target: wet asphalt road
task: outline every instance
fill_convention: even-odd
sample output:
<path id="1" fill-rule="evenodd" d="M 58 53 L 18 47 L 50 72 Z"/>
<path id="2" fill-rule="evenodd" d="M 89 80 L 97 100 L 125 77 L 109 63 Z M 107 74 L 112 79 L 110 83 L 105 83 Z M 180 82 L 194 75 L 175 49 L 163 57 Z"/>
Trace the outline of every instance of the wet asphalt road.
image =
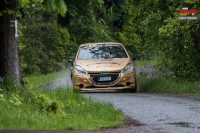
<path id="1" fill-rule="evenodd" d="M 118 128 L 109 128 L 104 130 L 92 131 L 34 131 L 26 130 L 28 131 L 22 130 L 1 130 L 0 128 L 0 133 L 11 133 L 9 132 L 16 133 L 200 133 L 200 96 L 198 95 L 163 94 L 158 94 L 132 93 L 110 92 L 104 92 L 86 92 L 82 93 L 87 97 L 93 97 L 94 99 L 106 102 L 111 102 L 117 108 L 123 111 L 123 113 L 135 120 L 136 120 L 143 124 L 143 126 L 137 126 L 131 125 Z"/>
<path id="2" fill-rule="evenodd" d="M 120 92 L 102 91 L 96 91 L 92 92 L 82 92 L 87 97 L 93 97 L 94 99 L 106 102 L 111 102 L 117 108 L 123 111 L 124 114 L 133 119 L 143 124 L 143 126 L 128 126 L 115 129 L 109 129 L 98 131 L 91 131 L 89 132 L 119 133 L 177 133 L 200 133 L 200 95 L 196 95 L 166 94 L 157 94 L 135 93 L 124 93 Z M 58 80 L 47 85 L 48 88 L 53 89 L 60 86 L 71 86 L 71 81 L 69 76 L 65 79 Z M 75 133 L 85 133 L 90 131 L 69 131 Z M 153 70 L 148 68 L 147 68 L 152 74 Z M 144 70 L 146 68 L 141 68 Z"/>
<path id="3" fill-rule="evenodd" d="M 132 133 L 134 132 L 141 133 L 151 132 L 149 133 L 200 133 L 200 95 L 175 94 L 159 94 L 135 93 L 127 93 L 112 91 L 87 91 L 82 93 L 87 97 L 92 97 L 97 100 L 105 102 L 111 102 L 117 108 L 123 111 L 124 114 L 146 126 L 142 126 L 134 127 L 136 126 L 131 126 L 124 128 L 113 130 L 100 131 L 108 133 L 112 132 L 115 133 L 121 132 Z M 49 88 L 55 88 L 59 86 L 65 86 L 67 82 L 69 87 L 71 86 L 70 77 L 65 79 L 59 80 L 48 85 Z"/>
<path id="4" fill-rule="evenodd" d="M 184 95 L 157 94 L 147 94 L 139 93 L 135 94 L 127 93 L 108 93 L 110 92 L 104 93 L 99 92 L 97 93 L 84 93 L 85 96 L 89 97 L 93 97 L 98 100 L 103 101 L 109 102 L 113 103 L 115 107 L 123 111 L 123 113 L 132 118 L 146 125 L 146 126 L 133 127 L 129 127 L 126 132 L 158 132 L 173 133 L 171 132 L 178 133 L 200 133 L 200 96 Z"/>

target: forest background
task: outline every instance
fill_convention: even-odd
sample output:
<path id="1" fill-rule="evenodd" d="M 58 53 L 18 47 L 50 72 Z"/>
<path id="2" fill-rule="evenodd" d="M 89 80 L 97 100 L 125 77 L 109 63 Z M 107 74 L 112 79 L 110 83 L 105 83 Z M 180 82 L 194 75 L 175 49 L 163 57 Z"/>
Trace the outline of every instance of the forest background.
<path id="1" fill-rule="evenodd" d="M 156 0 L 91 0 L 65 0 L 67 7 L 67 12 L 64 17 L 54 12 L 46 12 L 43 10 L 44 6 L 40 3 L 30 3 L 23 6 L 19 5 L 18 8 L 18 26 L 19 36 L 18 40 L 21 66 L 23 75 L 41 74 L 45 74 L 57 71 L 66 68 L 69 64 L 67 63 L 68 59 L 73 58 L 80 44 L 90 42 L 104 42 L 113 41 L 122 42 L 129 51 L 130 55 L 135 57 L 139 60 L 156 60 L 158 63 L 157 68 L 161 70 L 163 73 L 170 72 L 170 78 L 174 77 L 178 80 L 181 79 L 192 81 L 198 81 L 200 77 L 200 20 L 178 20 L 179 15 L 189 15 L 187 14 L 179 14 L 179 12 L 183 7 L 187 7 L 191 9 L 200 9 L 200 3 L 196 0 L 183 0 L 179 1 L 171 0 L 166 0 L 162 1 Z M 199 16 L 198 12 L 195 16 Z"/>

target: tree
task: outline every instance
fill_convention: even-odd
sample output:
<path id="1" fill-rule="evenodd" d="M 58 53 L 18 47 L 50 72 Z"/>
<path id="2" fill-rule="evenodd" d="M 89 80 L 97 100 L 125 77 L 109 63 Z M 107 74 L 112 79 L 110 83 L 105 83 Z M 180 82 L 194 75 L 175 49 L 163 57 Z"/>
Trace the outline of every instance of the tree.
<path id="1" fill-rule="evenodd" d="M 108 21 L 111 21 L 110 16 L 107 15 L 106 12 L 103 0 L 86 0 L 82 1 L 78 0 L 65 0 L 68 6 L 68 12 L 66 13 L 66 17 L 64 17 L 58 16 L 58 24 L 59 24 L 64 27 L 67 27 L 68 30 L 70 35 L 70 39 L 73 44 L 79 44 L 89 42 L 111 41 L 113 41 L 112 35 L 112 33 L 109 26 L 108 28 Z"/>
<path id="2" fill-rule="evenodd" d="M 17 5 L 29 4 L 31 2 L 28 0 L 1 0 L 0 3 L 0 52 L 0 76 L 3 77 L 8 77 L 14 80 L 15 84 L 19 85 L 22 79 L 21 69 L 20 65 L 19 54 L 17 39 L 16 31 L 15 26 L 11 26 L 14 24 L 12 22 L 16 20 L 17 18 Z M 42 2 L 43 5 L 45 10 L 49 12 L 54 11 L 56 10 L 57 12 L 63 16 L 64 16 L 67 8 L 65 2 L 62 0 L 34 0 L 34 2 Z"/>
<path id="3" fill-rule="evenodd" d="M 20 57 L 20 62 L 22 70 L 23 75 L 30 74 L 47 74 L 53 72 L 59 71 L 64 68 L 66 67 L 68 54 L 71 53 L 72 45 L 69 41 L 69 34 L 67 28 L 63 28 L 59 25 L 57 23 L 57 13 L 48 13 L 42 10 L 41 11 L 42 6 L 40 3 L 36 3 L 35 5 L 34 3 L 34 10 L 32 7 L 28 8 L 23 12 L 29 13 L 24 15 L 24 18 L 20 19 L 19 31 L 20 31 L 18 43 L 19 47 Z"/>
<path id="4" fill-rule="evenodd" d="M 160 1 L 156 0 L 133 0 L 126 0 L 122 7 L 124 14 L 124 23 L 122 26 L 122 31 L 116 33 L 116 38 L 126 46 L 130 47 L 130 52 L 134 54 L 141 59 L 156 59 L 160 64 L 156 66 L 163 72 L 163 76 L 171 74 L 170 78 L 175 77 L 182 80 L 183 79 L 193 81 L 198 81 L 200 77 L 199 70 L 200 72 L 200 46 L 200 33 L 199 20 L 178 20 L 178 16 L 182 15 L 177 12 L 183 7 L 187 7 L 189 4 L 189 8 L 194 9 L 199 9 L 200 5 L 198 0 L 183 0 L 179 1 L 167 0 Z M 195 15 L 199 17 L 199 13 Z"/>
<path id="5" fill-rule="evenodd" d="M 16 14 L 15 16 L 16 8 L 16 4 L 17 4 L 15 0 L 1 0 L 0 3 L 0 10 L 1 14 L 0 19 L 0 59 L 0 76 L 8 76 L 15 79 L 16 84 L 20 84 L 21 76 L 20 64 L 19 59 L 19 54 L 18 50 L 17 39 L 15 35 L 15 27 L 13 26 L 11 26 L 11 22 L 16 20 Z"/>

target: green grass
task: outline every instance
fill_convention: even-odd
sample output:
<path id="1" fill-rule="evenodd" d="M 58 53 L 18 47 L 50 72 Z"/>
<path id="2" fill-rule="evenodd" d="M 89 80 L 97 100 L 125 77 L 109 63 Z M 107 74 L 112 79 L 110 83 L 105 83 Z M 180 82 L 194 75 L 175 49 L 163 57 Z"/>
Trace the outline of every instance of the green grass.
<path id="1" fill-rule="evenodd" d="M 140 91 L 142 92 L 146 92 L 163 93 L 170 93 L 187 94 L 200 94 L 200 82 L 196 82 L 182 81 L 175 81 L 174 79 L 156 78 L 148 78 L 144 76 L 138 76 L 138 80 L 140 85 Z"/>
<path id="2" fill-rule="evenodd" d="M 190 94 L 188 93 L 195 94 L 200 94 L 200 82 L 192 82 L 181 80 L 177 81 L 176 79 L 172 78 L 157 77 L 157 79 L 155 76 L 157 75 L 152 75 L 153 77 L 146 77 L 145 73 L 142 74 L 138 75 L 137 74 L 138 83 L 140 87 L 139 91 L 142 92 L 149 93 L 171 93 L 186 94 Z M 134 62 L 135 66 L 155 65 L 158 64 L 156 60 L 146 60 L 142 61 L 136 61 Z"/>
<path id="3" fill-rule="evenodd" d="M 44 83 L 50 82 L 56 79 L 66 77 L 66 74 L 69 75 L 69 71 L 66 70 L 61 72 L 45 75 L 30 76 L 25 78 L 25 85 L 20 87 L 10 85 L 4 86 L 5 85 L 0 86 L 0 122 L 0 128 L 13 129 L 23 129 L 46 130 L 93 130 L 98 129 L 104 127 L 110 127 L 124 124 L 123 121 L 125 117 L 121 111 L 115 108 L 111 103 L 101 102 L 97 101 L 92 98 L 88 98 L 84 97 L 81 93 L 74 92 L 69 88 L 59 88 L 52 90 L 41 89 L 37 89 L 37 86 Z"/>
<path id="4" fill-rule="evenodd" d="M 133 62 L 135 66 L 139 66 L 152 65 L 156 65 L 157 63 L 157 61 L 155 60 L 137 60 Z"/>
<path id="5" fill-rule="evenodd" d="M 65 75 L 69 75 L 70 71 L 69 69 L 66 69 L 59 72 L 56 72 L 44 75 L 31 75 L 24 78 L 23 79 L 24 82 L 26 86 L 30 88 L 34 88 L 46 83 L 48 83 L 54 81 L 55 79 L 64 78 L 67 76 Z"/>
<path id="6" fill-rule="evenodd" d="M 17 90 L 10 92 L 6 92 L 1 91 L 0 100 L 0 105 L 1 103 L 0 110 L 0 128 L 13 129 L 26 129 L 49 130 L 91 130 L 98 129 L 104 127 L 109 127 L 123 124 L 123 120 L 125 117 L 120 110 L 115 109 L 110 103 L 100 102 L 96 101 L 91 98 L 85 98 L 82 94 L 78 93 L 74 93 L 72 90 L 64 88 L 60 88 L 53 90 L 26 90 L 17 88 Z"/>
<path id="7" fill-rule="evenodd" d="M 45 75 L 35 76 L 30 76 L 25 78 L 26 80 L 24 87 L 8 86 L 0 86 L 0 111 L 0 128 L 13 129 L 23 129 L 46 130 L 93 130 L 98 129 L 104 127 L 110 127 L 118 125 L 122 125 L 125 118 L 124 114 L 119 110 L 115 109 L 113 105 L 109 103 L 95 101 L 92 97 L 88 98 L 84 97 L 81 93 L 74 93 L 71 89 L 67 88 L 58 88 L 54 90 L 37 89 L 37 85 L 44 83 L 49 82 L 58 78 L 59 77 L 61 78 L 69 74 L 69 71 L 61 71 L 63 72 Z M 200 94 L 200 82 L 194 82 L 196 83 L 183 81 L 176 82 L 172 79 L 156 78 L 148 78 L 144 76 L 138 75 L 138 81 L 140 85 L 140 92 L 165 93 L 191 93 Z M 147 63 L 137 63 L 140 64 L 152 64 L 151 61 Z"/>

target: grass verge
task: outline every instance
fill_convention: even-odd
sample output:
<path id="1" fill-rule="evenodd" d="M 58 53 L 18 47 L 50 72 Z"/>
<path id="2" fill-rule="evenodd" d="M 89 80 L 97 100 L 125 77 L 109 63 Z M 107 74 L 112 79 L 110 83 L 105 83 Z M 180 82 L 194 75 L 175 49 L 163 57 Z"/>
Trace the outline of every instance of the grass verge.
<path id="1" fill-rule="evenodd" d="M 74 93 L 71 89 L 67 88 L 59 88 L 52 90 L 41 89 L 37 89 L 37 86 L 45 82 L 49 82 L 58 78 L 66 77 L 66 74 L 69 74 L 68 71 L 61 71 L 63 72 L 39 76 L 30 76 L 26 78 L 25 85 L 20 87 L 8 85 L 7 86 L 1 85 L 0 88 L 0 117 L 0 128 L 9 129 L 22 129 L 45 130 L 93 130 L 98 129 L 104 127 L 110 127 L 114 126 L 123 125 L 123 121 L 125 117 L 121 111 L 114 108 L 114 106 L 110 103 L 103 102 L 99 102 L 90 97 L 91 98 L 86 98 L 80 93 Z"/>
<path id="2" fill-rule="evenodd" d="M 69 69 L 65 69 L 59 72 L 56 72 L 44 75 L 31 75 L 24 78 L 23 79 L 25 86 L 29 88 L 34 88 L 46 83 L 48 83 L 54 81 L 54 80 L 64 78 L 70 75 L 70 71 Z"/>
<path id="3" fill-rule="evenodd" d="M 200 94 L 200 82 L 196 82 L 182 81 L 175 81 L 174 79 L 158 78 L 148 78 L 145 76 L 138 76 L 138 80 L 140 85 L 140 92 L 147 92 L 164 93 L 171 93 L 186 94 L 190 93 L 191 94 Z"/>
<path id="4" fill-rule="evenodd" d="M 122 120 L 123 121 L 125 117 L 120 110 L 115 109 L 110 103 L 100 102 L 96 101 L 91 98 L 86 98 L 79 93 L 74 93 L 72 90 L 64 88 L 60 88 L 53 90 L 38 90 L 40 89 L 30 90 L 22 89 L 18 88 L 14 91 L 4 92 L 1 86 L 0 93 L 0 105 L 1 103 L 0 110 L 0 128 L 13 129 L 26 129 L 49 130 L 89 130 L 98 129 L 104 127 L 110 127 L 123 124 Z"/>
<path id="5" fill-rule="evenodd" d="M 157 64 L 157 61 L 155 60 L 137 60 L 135 61 L 134 62 L 135 67 L 136 66 L 140 66 L 153 65 Z"/>
<path id="6" fill-rule="evenodd" d="M 147 70 L 143 71 L 140 72 L 138 76 L 137 74 L 138 83 L 140 88 L 140 92 L 164 93 L 169 93 L 188 94 L 200 94 L 200 82 L 191 82 L 183 80 L 181 80 L 177 81 L 176 79 L 172 78 L 170 80 L 169 76 L 168 78 L 162 77 L 162 74 L 158 72 L 154 73 L 148 72 L 148 68 Z M 135 66 L 139 66 L 154 65 L 158 64 L 156 60 L 145 60 L 137 61 L 137 60 L 134 62 Z M 150 74 L 152 76 L 147 76 Z M 161 75 L 156 75 L 159 74 Z"/>

